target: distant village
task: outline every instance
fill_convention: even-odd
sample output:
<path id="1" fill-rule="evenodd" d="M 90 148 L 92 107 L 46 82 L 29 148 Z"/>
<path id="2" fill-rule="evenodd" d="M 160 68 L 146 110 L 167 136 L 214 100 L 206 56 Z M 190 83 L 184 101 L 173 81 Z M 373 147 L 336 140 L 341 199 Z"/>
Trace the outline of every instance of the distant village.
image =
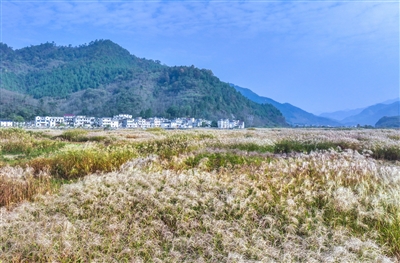
<path id="1" fill-rule="evenodd" d="M 175 129 L 189 129 L 203 127 L 212 127 L 212 121 L 204 119 L 186 118 L 177 118 L 173 119 L 159 118 L 155 117 L 146 119 L 141 117 L 135 118 L 128 114 L 120 114 L 113 117 L 100 117 L 100 118 L 77 115 L 64 115 L 63 117 L 41 116 L 36 116 L 34 121 L 28 122 L 15 122 L 8 120 L 0 120 L 0 127 L 15 127 L 38 128 L 103 128 L 107 129 L 132 128 L 139 128 L 143 129 L 152 128 Z M 220 119 L 217 123 L 217 127 L 220 129 L 242 129 L 246 127 L 243 121 L 226 119 Z"/>

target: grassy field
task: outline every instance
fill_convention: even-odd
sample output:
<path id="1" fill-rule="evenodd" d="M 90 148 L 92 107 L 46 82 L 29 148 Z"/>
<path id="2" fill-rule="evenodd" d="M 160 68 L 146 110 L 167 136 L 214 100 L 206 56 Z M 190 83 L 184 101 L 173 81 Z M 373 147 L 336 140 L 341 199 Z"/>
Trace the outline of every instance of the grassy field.
<path id="1" fill-rule="evenodd" d="M 30 131 L 15 129 L 0 129 L 0 262 L 400 262 L 400 131 L 390 130 L 271 129 L 166 131 L 161 129 L 102 131 L 67 130 Z"/>

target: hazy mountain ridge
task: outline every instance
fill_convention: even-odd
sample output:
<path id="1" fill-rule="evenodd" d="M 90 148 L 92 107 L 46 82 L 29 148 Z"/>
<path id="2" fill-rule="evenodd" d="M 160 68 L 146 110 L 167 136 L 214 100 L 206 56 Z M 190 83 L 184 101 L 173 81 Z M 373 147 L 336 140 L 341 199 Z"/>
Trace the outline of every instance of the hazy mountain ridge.
<path id="1" fill-rule="evenodd" d="M 343 110 L 332 112 L 326 112 L 319 115 L 321 117 L 329 118 L 340 122 L 342 120 L 348 117 L 353 116 L 358 114 L 366 108 L 356 108 L 358 109 Z"/>
<path id="2" fill-rule="evenodd" d="M 229 84 L 243 95 L 253 101 L 261 104 L 264 103 L 270 103 L 281 111 L 288 123 L 292 125 L 305 125 L 328 126 L 344 126 L 369 125 L 374 126 L 381 117 L 388 116 L 395 116 L 400 115 L 400 104 L 399 99 L 388 100 L 382 103 L 376 104 L 368 107 L 350 110 L 339 111 L 328 113 L 324 113 L 319 116 L 314 115 L 288 103 L 280 103 L 269 98 L 260 96 L 249 89 L 244 88 L 231 84 Z"/>
<path id="3" fill-rule="evenodd" d="M 334 120 L 314 115 L 288 103 L 280 103 L 272 99 L 265 97 L 260 96 L 255 93 L 249 89 L 240 87 L 233 84 L 229 84 L 233 87 L 243 95 L 253 101 L 261 104 L 268 103 L 274 106 L 280 110 L 288 123 L 292 125 L 321 126 L 341 126 L 341 123 Z"/>
<path id="4" fill-rule="evenodd" d="M 150 115 L 164 117 L 179 117 L 190 116 L 209 119 L 232 118 L 243 120 L 250 126 L 287 126 L 286 122 L 280 111 L 270 104 L 260 105 L 247 99 L 226 83 L 222 82 L 209 70 L 183 66 L 168 67 L 157 61 L 142 59 L 130 54 L 127 50 L 109 40 L 98 40 L 76 47 L 57 46 L 53 43 L 47 43 L 15 50 L 0 42 L 0 53 L 2 60 L 0 67 L 2 74 L 1 87 L 10 92 L 2 92 L 2 100 L 7 101 L 10 95 L 22 97 L 29 102 L 19 106 L 12 104 L 0 105 L 0 117 L 5 118 L 22 117 L 29 120 L 36 114 L 60 115 L 66 113 L 100 116 L 110 116 L 120 113 L 125 113 L 137 116 Z"/>
<path id="5" fill-rule="evenodd" d="M 351 126 L 360 124 L 361 125 L 370 125 L 374 126 L 378 121 L 381 118 L 385 116 L 395 116 L 399 115 L 400 111 L 400 102 L 397 101 L 390 104 L 385 104 L 381 103 L 370 106 L 366 108 L 358 114 L 346 118 L 342 120 L 343 124 Z"/>
<path id="6" fill-rule="evenodd" d="M 372 105 L 370 106 L 364 107 L 355 109 L 341 110 L 333 112 L 326 112 L 319 115 L 319 116 L 333 119 L 339 121 L 341 121 L 349 117 L 354 116 L 360 113 L 365 109 L 369 107 L 374 106 Z M 395 102 L 400 100 L 400 98 L 396 98 L 394 99 L 386 100 L 386 101 L 379 103 L 382 104 L 391 104 Z"/>

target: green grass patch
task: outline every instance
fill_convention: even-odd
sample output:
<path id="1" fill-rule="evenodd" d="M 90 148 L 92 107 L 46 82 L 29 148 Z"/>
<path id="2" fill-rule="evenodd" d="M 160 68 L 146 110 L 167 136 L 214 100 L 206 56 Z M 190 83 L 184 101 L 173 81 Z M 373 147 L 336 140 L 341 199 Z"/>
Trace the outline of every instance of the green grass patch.
<path id="1" fill-rule="evenodd" d="M 232 149 L 236 149 L 244 151 L 253 152 L 265 153 L 268 152 L 274 152 L 275 148 L 273 145 L 260 145 L 253 143 L 238 143 L 236 144 L 231 144 L 227 146 L 227 148 Z"/>
<path id="2" fill-rule="evenodd" d="M 88 136 L 88 131 L 86 130 L 79 129 L 75 129 L 73 130 L 69 130 L 65 131 L 60 135 L 55 137 L 54 139 L 60 138 L 60 139 L 71 142 L 100 142 L 111 143 L 112 139 L 111 137 L 103 136 Z"/>
<path id="3" fill-rule="evenodd" d="M 372 157 L 376 159 L 392 160 L 392 161 L 396 160 L 400 160 L 400 146 L 394 147 L 396 146 L 391 146 L 393 147 L 381 148 L 375 148 L 373 151 Z"/>
<path id="4" fill-rule="evenodd" d="M 1 144 L 1 154 L 23 155 L 23 157 L 28 158 L 33 158 L 44 154 L 48 154 L 56 151 L 64 147 L 66 143 L 57 141 L 47 140 L 36 140 L 24 141 L 26 140 L 19 141 L 11 140 L 5 142 Z"/>
<path id="5" fill-rule="evenodd" d="M 274 152 L 277 153 L 283 153 L 300 152 L 304 152 L 308 153 L 312 151 L 321 150 L 327 150 L 331 148 L 338 148 L 336 147 L 340 145 L 330 142 L 303 142 L 292 140 L 284 140 L 277 142 L 274 146 Z"/>
<path id="6" fill-rule="evenodd" d="M 386 246 L 390 255 L 400 258 L 400 221 L 398 208 L 392 207 L 387 207 L 385 210 L 385 218 L 380 217 L 370 218 L 361 218 L 354 207 L 351 211 L 339 211 L 330 204 L 326 203 L 321 207 L 323 210 L 323 216 L 325 224 L 335 228 L 339 226 L 345 227 L 351 230 L 351 232 L 357 236 L 364 236 L 373 230 L 377 232 L 377 241 L 382 245 Z M 386 219 L 390 218 L 390 220 Z"/>
<path id="7" fill-rule="evenodd" d="M 92 173 L 99 172 L 109 172 L 117 169 L 124 163 L 133 158 L 139 156 L 135 148 L 130 146 L 125 147 L 121 147 L 115 148 L 109 147 L 67 151 L 59 153 L 51 157 L 45 158 L 42 157 L 30 160 L 26 164 L 34 168 L 35 172 L 38 173 L 43 170 L 48 170 L 53 177 L 69 180 L 79 178 Z"/>
<path id="8" fill-rule="evenodd" d="M 265 158 L 254 156 L 243 156 L 230 153 L 201 153 L 193 157 L 189 157 L 189 158 L 185 160 L 185 164 L 190 168 L 194 168 L 198 166 L 202 162 L 202 168 L 209 171 L 213 170 L 217 170 L 223 167 L 226 168 L 232 168 L 236 166 L 253 164 L 260 165 Z"/>
<path id="9" fill-rule="evenodd" d="M 72 129 L 74 130 L 69 130 L 65 131 L 60 135 L 57 137 L 64 140 L 72 142 L 83 142 L 88 141 L 88 136 L 87 138 L 88 131 L 80 129 Z"/>
<path id="10" fill-rule="evenodd" d="M 346 142 L 342 142 L 320 141 L 316 142 L 312 141 L 298 141 L 289 139 L 285 139 L 278 142 L 274 144 L 274 153 L 286 153 L 297 152 L 310 153 L 311 151 L 335 149 L 350 149 L 360 151 L 362 150 L 361 146 L 354 144 Z"/>

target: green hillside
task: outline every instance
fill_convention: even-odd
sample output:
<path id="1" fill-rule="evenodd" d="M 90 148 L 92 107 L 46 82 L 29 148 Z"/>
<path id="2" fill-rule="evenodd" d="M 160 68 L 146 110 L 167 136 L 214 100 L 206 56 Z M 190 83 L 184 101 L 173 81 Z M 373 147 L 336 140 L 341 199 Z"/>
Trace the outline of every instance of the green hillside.
<path id="1" fill-rule="evenodd" d="M 400 128 L 400 116 L 393 116 L 389 117 L 385 116 L 378 120 L 378 121 L 375 125 L 375 127 L 380 128 Z"/>
<path id="2" fill-rule="evenodd" d="M 171 67 L 163 65 L 158 61 L 149 60 L 132 55 L 125 49 L 109 40 L 98 40 L 77 47 L 67 46 L 58 46 L 53 43 L 47 43 L 15 50 L 0 42 L 0 54 L 2 58 L 1 69 L 1 88 L 11 92 L 1 92 L 1 100 L 9 101 L 10 96 L 24 99 L 30 103 L 19 103 L 15 105 L 0 106 L 0 118 L 14 118 L 18 116 L 25 118 L 30 118 L 36 114 L 61 114 L 68 113 L 98 116 L 109 116 L 119 113 L 127 113 L 136 116 L 142 115 L 168 117 L 188 116 L 213 119 L 224 118 L 235 118 L 243 120 L 249 125 L 260 126 L 285 126 L 286 123 L 281 113 L 273 105 L 259 105 L 245 98 L 226 83 L 222 82 L 209 70 L 183 66 Z"/>

